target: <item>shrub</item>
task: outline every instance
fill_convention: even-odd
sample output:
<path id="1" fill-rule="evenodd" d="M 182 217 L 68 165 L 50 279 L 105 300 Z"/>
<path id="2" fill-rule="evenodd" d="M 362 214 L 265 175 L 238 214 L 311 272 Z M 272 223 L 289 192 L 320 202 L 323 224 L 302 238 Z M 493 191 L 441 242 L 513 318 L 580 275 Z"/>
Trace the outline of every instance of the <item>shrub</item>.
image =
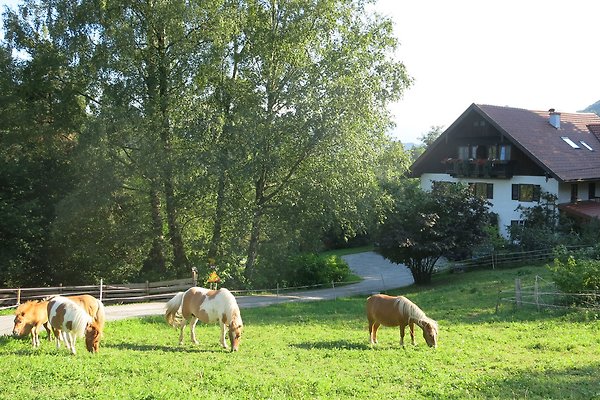
<path id="1" fill-rule="evenodd" d="M 554 281 L 561 291 L 568 293 L 580 293 L 600 290 L 600 246 L 596 246 L 575 251 L 569 251 L 562 247 L 556 248 L 554 264 L 550 267 Z"/>
<path id="2" fill-rule="evenodd" d="M 282 279 L 288 286 L 301 286 L 323 284 L 343 281 L 347 279 L 351 272 L 346 262 L 338 256 L 334 255 L 324 256 L 312 253 L 308 253 L 291 257 L 284 271 Z"/>

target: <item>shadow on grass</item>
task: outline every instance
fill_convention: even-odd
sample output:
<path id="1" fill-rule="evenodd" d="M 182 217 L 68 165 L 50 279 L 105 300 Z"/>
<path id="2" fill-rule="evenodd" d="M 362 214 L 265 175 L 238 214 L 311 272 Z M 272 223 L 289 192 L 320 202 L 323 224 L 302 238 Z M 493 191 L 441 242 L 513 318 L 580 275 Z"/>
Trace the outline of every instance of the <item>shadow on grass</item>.
<path id="1" fill-rule="evenodd" d="M 222 349 L 210 349 L 198 347 L 180 346 L 176 345 L 172 346 L 154 345 L 150 345 L 127 343 L 121 343 L 117 344 L 107 344 L 101 347 L 118 349 L 119 350 L 128 350 L 144 352 L 150 352 L 159 351 L 171 353 L 210 353 L 229 352 L 228 350 Z"/>
<path id="2" fill-rule="evenodd" d="M 315 349 L 320 350 L 326 349 L 333 350 L 368 350 L 372 347 L 367 344 L 352 342 L 345 340 L 336 340 L 332 341 L 303 342 L 302 343 L 292 344 L 290 346 L 302 349 L 309 350 Z"/>
<path id="3" fill-rule="evenodd" d="M 551 369 L 540 371 L 525 371 L 509 377 L 503 377 L 489 386 L 490 381 L 486 380 L 485 384 L 489 391 L 485 396 L 503 398 L 541 398 L 564 399 L 593 399 L 600 398 L 600 386 L 597 381 L 600 373 L 600 364 L 590 366 L 559 369 Z"/>

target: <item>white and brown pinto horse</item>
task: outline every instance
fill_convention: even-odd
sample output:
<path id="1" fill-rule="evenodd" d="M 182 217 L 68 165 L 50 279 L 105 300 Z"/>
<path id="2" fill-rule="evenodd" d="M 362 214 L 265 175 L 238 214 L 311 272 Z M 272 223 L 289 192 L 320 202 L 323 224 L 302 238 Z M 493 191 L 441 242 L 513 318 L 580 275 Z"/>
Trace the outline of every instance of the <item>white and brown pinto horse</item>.
<path id="1" fill-rule="evenodd" d="M 77 337 L 81 337 L 85 336 L 86 347 L 89 352 L 98 352 L 101 330 L 99 324 L 88 313 L 85 309 L 74 301 L 66 297 L 60 296 L 55 296 L 49 300 L 47 306 L 49 323 L 55 333 L 57 349 L 60 347 L 60 338 L 64 341 L 66 346 L 72 354 L 76 354 L 75 344 Z"/>
<path id="2" fill-rule="evenodd" d="M 172 326 L 180 328 L 179 345 L 183 344 L 183 331 L 188 321 L 190 321 L 191 339 L 194 344 L 198 343 L 195 334 L 195 327 L 199 319 L 202 323 L 220 323 L 221 333 L 220 343 L 226 350 L 227 346 L 225 335 L 227 329 L 232 352 L 238 350 L 242 332 L 243 324 L 238 305 L 235 298 L 230 291 L 224 288 L 213 290 L 197 287 L 193 287 L 184 292 L 180 292 L 167 302 L 166 306 L 165 317 L 168 323 Z"/>
<path id="3" fill-rule="evenodd" d="M 40 345 L 39 334 L 43 326 L 48 333 L 48 340 L 51 340 L 50 333 L 51 331 L 48 325 L 48 300 L 41 301 L 28 301 L 18 306 L 15 312 L 13 335 L 18 336 L 24 336 L 31 333 L 33 347 L 37 347 Z M 91 295 L 83 294 L 85 295 L 66 296 L 78 304 L 94 319 L 102 334 L 105 322 L 105 315 L 103 303 Z"/>
<path id="4" fill-rule="evenodd" d="M 415 345 L 414 330 L 414 324 L 418 325 L 423 331 L 423 336 L 425 340 L 430 347 L 437 347 L 438 323 L 432 319 L 427 317 L 423 311 L 416 305 L 405 297 L 401 296 L 394 297 L 382 294 L 379 294 L 368 297 L 367 301 L 367 316 L 369 323 L 370 342 L 373 344 L 377 343 L 377 331 L 380 325 L 391 327 L 400 326 L 400 345 L 404 345 L 405 326 L 409 326 L 412 344 Z"/>

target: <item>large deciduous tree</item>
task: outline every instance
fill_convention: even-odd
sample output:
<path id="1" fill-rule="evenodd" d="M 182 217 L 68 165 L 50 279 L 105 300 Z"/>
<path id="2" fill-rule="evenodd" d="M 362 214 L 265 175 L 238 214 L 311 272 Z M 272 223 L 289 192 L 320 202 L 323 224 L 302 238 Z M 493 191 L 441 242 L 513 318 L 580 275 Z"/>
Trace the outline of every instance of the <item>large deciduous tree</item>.
<path id="1" fill-rule="evenodd" d="M 378 232 L 378 251 L 390 261 L 408 266 L 417 284 L 425 284 L 430 282 L 434 267 L 439 258 L 458 252 L 466 252 L 481 241 L 484 237 L 489 214 L 487 200 L 475 195 L 469 187 L 461 184 L 436 184 L 430 192 L 421 191 L 416 182 L 408 181 L 403 184 L 388 188 L 389 202 L 385 218 Z"/>
<path id="2" fill-rule="evenodd" d="M 397 44 L 390 21 L 367 11 L 368 2 L 357 0 L 244 1 L 124 0 L 26 0 L 17 12 L 7 13 L 7 41 L 12 47 L 3 54 L 8 67 L 32 72 L 2 83 L 10 96 L 15 87 L 39 88 L 30 104 L 26 94 L 8 102 L 3 115 L 25 119 L 33 114 L 27 130 L 59 139 L 54 161 L 60 171 L 48 173 L 56 180 L 50 203 L 44 206 L 44 228 L 30 230 L 29 243 L 47 247 L 50 261 L 59 267 L 56 280 L 130 279 L 189 274 L 189 267 L 215 258 L 220 266 L 229 265 L 250 284 L 261 266 L 289 252 L 315 250 L 323 233 L 339 226 L 348 236 L 363 231 L 377 209 L 378 177 L 375 168 L 388 141 L 384 133 L 390 126 L 387 104 L 398 99 L 410 82 L 403 65 L 393 57 Z M 16 142 L 24 142 L 16 122 L 3 131 Z M 28 172 L 6 176 L 9 181 L 27 186 Z M 27 199 L 14 190 L 15 202 L 4 209 Z M 46 148 L 48 141 L 35 140 L 38 150 Z M 41 193 L 31 193 L 38 205 Z"/>

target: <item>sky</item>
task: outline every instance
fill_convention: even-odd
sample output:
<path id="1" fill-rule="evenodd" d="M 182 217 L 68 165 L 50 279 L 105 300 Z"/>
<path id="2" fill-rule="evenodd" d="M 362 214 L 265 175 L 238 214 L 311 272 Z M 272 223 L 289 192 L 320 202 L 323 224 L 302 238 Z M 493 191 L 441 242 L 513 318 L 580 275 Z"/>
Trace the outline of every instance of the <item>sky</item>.
<path id="1" fill-rule="evenodd" d="M 396 36 L 400 43 L 396 56 L 406 67 L 414 82 L 399 102 L 389 105 L 396 125 L 390 135 L 404 143 L 415 143 L 434 126 L 448 127 L 473 103 L 515 107 L 536 110 L 555 109 L 562 112 L 579 111 L 600 100 L 600 54 L 598 48 L 600 1 L 592 0 L 378 0 L 375 6 L 377 12 L 393 19 Z M 7 4 L 16 4 L 17 0 L 0 0 L 0 6 Z"/>

